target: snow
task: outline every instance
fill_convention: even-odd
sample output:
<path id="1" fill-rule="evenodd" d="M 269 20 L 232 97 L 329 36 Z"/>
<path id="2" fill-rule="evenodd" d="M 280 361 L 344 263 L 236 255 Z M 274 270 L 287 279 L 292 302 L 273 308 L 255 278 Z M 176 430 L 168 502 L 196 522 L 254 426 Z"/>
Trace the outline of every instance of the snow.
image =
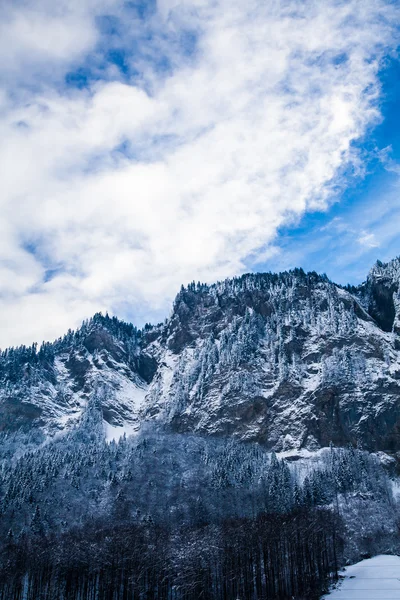
<path id="1" fill-rule="evenodd" d="M 103 421 L 105 436 L 106 441 L 109 442 L 114 441 L 118 442 L 121 437 L 123 437 L 124 433 L 128 437 L 137 434 L 139 429 L 139 425 L 130 425 L 126 423 L 121 426 L 115 426 L 110 424 L 106 421 Z"/>
<path id="2" fill-rule="evenodd" d="M 109 384 L 113 383 L 116 391 L 116 396 L 119 403 L 127 405 L 131 410 L 133 415 L 137 414 L 143 406 L 146 394 L 147 394 L 147 386 L 140 382 L 136 383 L 129 380 L 125 380 L 121 377 L 116 377 L 115 374 L 110 373 L 106 380 Z"/>
<path id="3" fill-rule="evenodd" d="M 95 364 L 90 354 L 86 359 L 91 365 L 86 377 L 88 385 L 91 389 L 95 389 L 98 383 L 106 384 L 109 396 L 104 402 L 104 407 L 118 413 L 119 420 L 118 425 L 105 424 L 105 433 L 107 441 L 118 440 L 124 433 L 128 436 L 136 432 L 139 428 L 138 420 L 140 411 L 143 406 L 148 389 L 148 387 L 140 377 L 133 373 L 128 374 L 124 365 L 117 362 L 109 356 L 107 364 L 101 356 L 97 356 Z M 72 391 L 71 376 L 65 365 L 68 356 L 64 355 L 55 359 L 55 364 L 58 380 L 68 400 L 68 405 L 60 407 L 57 425 L 60 429 L 67 429 L 77 422 L 87 402 L 87 393 L 81 390 L 76 393 Z"/>
<path id="4" fill-rule="evenodd" d="M 395 499 L 399 502 L 400 502 L 400 479 L 395 479 L 397 480 L 392 480 L 392 485 L 393 495 Z"/>
<path id="5" fill-rule="evenodd" d="M 79 418 L 82 414 L 82 410 L 79 410 L 72 413 L 61 414 L 58 418 L 57 421 L 58 426 L 63 430 L 78 422 Z"/>
<path id="6" fill-rule="evenodd" d="M 373 558 L 362 561 L 343 570 L 341 574 L 344 578 L 336 589 L 322 599 L 331 600 L 400 600 L 400 556 L 380 555 Z"/>
<path id="7" fill-rule="evenodd" d="M 389 455 L 382 451 L 377 451 L 379 452 L 374 453 L 375 455 L 383 466 L 387 467 L 395 465 L 396 461 L 394 457 Z"/>

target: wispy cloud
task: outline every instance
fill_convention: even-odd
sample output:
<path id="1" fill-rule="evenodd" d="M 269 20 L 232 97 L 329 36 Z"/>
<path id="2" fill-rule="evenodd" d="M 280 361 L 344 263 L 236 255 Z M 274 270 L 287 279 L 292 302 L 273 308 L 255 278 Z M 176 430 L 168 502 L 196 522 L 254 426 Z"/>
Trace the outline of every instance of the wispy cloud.
<path id="1" fill-rule="evenodd" d="M 379 72 L 382 57 L 394 49 L 398 8 L 385 0 L 315 1 L 161 0 L 146 11 L 109 0 L 53 3 L 43 1 L 11 3 L 6 19 L 7 33 L 0 41 L 8 60 L 2 74 L 0 163 L 2 168 L 1 233 L 1 345 L 55 336 L 95 310 L 107 309 L 140 321 L 162 315 L 181 283 L 194 279 L 212 280 L 242 272 L 250 255 L 255 263 L 271 253 L 278 228 L 310 210 L 326 209 L 350 164 L 357 165 L 357 155 L 352 145 L 379 119 Z M 75 85 L 71 73 L 84 73 L 81 85 Z"/>
<path id="2" fill-rule="evenodd" d="M 380 244 L 376 238 L 375 234 L 364 230 L 361 234 L 357 239 L 358 243 L 368 248 L 374 248 L 379 247 Z"/>
<path id="3" fill-rule="evenodd" d="M 276 241 L 275 252 L 272 258 L 267 257 L 261 268 L 265 270 L 284 270 L 299 266 L 307 270 L 314 270 L 327 273 L 331 279 L 342 284 L 364 282 L 369 270 L 376 260 L 388 261 L 399 254 L 400 236 L 398 225 L 400 221 L 399 188 L 398 178 L 392 174 L 387 174 L 379 182 L 378 186 L 367 186 L 368 189 L 354 189 L 350 192 L 351 200 L 344 200 L 341 204 L 337 203 L 326 213 L 307 213 L 297 227 L 287 227 L 280 231 Z"/>

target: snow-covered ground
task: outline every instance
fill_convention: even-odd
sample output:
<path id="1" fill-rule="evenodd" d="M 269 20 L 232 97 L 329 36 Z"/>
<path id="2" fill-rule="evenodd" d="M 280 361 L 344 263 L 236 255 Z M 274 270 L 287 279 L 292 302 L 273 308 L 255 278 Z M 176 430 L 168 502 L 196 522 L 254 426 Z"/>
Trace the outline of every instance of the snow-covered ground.
<path id="1" fill-rule="evenodd" d="M 322 600 L 400 600 L 400 556 L 384 555 L 380 555 L 373 558 L 362 561 L 345 569 L 341 574 L 344 578 L 337 588 L 329 594 L 325 596 Z"/>

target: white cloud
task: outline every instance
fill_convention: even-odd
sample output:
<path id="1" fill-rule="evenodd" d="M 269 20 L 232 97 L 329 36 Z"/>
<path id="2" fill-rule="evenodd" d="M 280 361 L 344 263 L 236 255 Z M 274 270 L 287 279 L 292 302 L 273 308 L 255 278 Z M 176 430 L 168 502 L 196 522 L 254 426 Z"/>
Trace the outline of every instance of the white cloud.
<path id="1" fill-rule="evenodd" d="M 41 77 L 50 75 L 54 78 L 64 74 L 61 70 L 64 65 L 70 64 L 95 46 L 97 39 L 96 17 L 110 10 L 114 13 L 118 12 L 123 3 L 119 0 L 57 0 L 5 0 L 2 4 L 2 18 L 0 24 L 0 47 L 2 60 L 0 80 L 6 80 L 10 84 L 21 79 L 26 83 L 39 85 Z"/>
<path id="2" fill-rule="evenodd" d="M 242 272 L 248 255 L 256 264 L 258 252 L 268 253 L 279 227 L 307 211 L 326 208 L 347 164 L 358 159 L 350 146 L 379 118 L 377 76 L 382 56 L 395 47 L 393 24 L 398 20 L 397 8 L 383 0 L 323 0 L 314 2 L 239 0 L 173 2 L 162 0 L 150 26 L 160 33 L 156 48 L 169 54 L 174 69 L 161 73 L 134 52 L 129 59 L 144 72 L 133 81 L 106 81 L 94 82 L 89 90 L 68 90 L 52 83 L 49 71 L 58 69 L 56 80 L 91 49 L 99 54 L 103 42 L 94 19 L 107 10 L 122 15 L 119 3 L 69 3 L 56 12 L 36 9 L 33 21 L 26 5 L 12 9 L 14 43 L 7 39 L 9 63 L 0 113 L 3 227 L 0 325 L 3 345 L 54 337 L 98 309 L 133 315 L 140 321 L 165 312 L 181 283 L 196 279 L 210 281 Z M 184 28 L 197 32 L 196 55 L 187 57 L 175 44 Z M 46 84 L 32 88 L 24 80 L 29 64 L 35 73 L 46 72 Z M 122 42 L 128 50 L 135 34 L 126 30 Z M 124 142 L 130 150 L 126 154 L 118 150 Z"/>
<path id="3" fill-rule="evenodd" d="M 379 243 L 376 238 L 375 234 L 367 231 L 363 231 L 357 240 L 360 245 L 368 248 L 372 248 L 379 247 Z"/>

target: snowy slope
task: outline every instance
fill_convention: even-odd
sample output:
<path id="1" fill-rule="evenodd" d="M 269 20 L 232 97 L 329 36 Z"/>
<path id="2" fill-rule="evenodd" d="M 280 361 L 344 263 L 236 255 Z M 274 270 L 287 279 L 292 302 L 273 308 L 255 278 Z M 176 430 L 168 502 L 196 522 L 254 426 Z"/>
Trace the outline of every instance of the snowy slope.
<path id="1" fill-rule="evenodd" d="M 96 396 L 102 406 L 106 435 L 108 439 L 139 430 L 139 416 L 148 388 L 148 381 L 138 358 L 138 339 L 134 328 L 116 320 L 97 315 L 76 332 L 69 332 L 64 338 L 43 346 L 39 352 L 24 348 L 7 350 L 0 359 L 0 431 L 28 431 L 33 428 L 39 428 L 46 435 L 52 435 L 71 427 L 80 420 L 89 400 Z"/>
<path id="2" fill-rule="evenodd" d="M 144 404 L 143 418 L 157 419 L 172 431 L 234 436 L 242 440 L 255 440 L 279 452 L 305 448 L 311 451 L 333 442 L 338 445 L 362 443 L 367 449 L 393 452 L 400 446 L 400 354 L 398 348 L 398 333 L 385 327 L 389 320 L 394 324 L 394 291 L 385 305 L 377 290 L 382 283 L 381 266 L 377 281 L 371 273 L 368 288 L 343 289 L 315 273 L 306 274 L 300 270 L 279 274 L 252 274 L 210 286 L 192 285 L 182 289 L 175 302 L 172 315 L 164 329 L 164 345 L 158 369 Z M 385 329 L 368 313 L 378 306 Z M 398 274 L 392 265 L 387 272 Z"/>
<path id="3" fill-rule="evenodd" d="M 400 258 L 386 264 L 376 263 L 364 284 L 356 288 L 343 288 L 316 273 L 305 273 L 300 269 L 278 274 L 264 273 L 248 274 L 211 285 L 192 283 L 177 294 L 170 318 L 160 325 L 140 330 L 113 317 L 98 315 L 53 344 L 45 344 L 39 351 L 35 348 L 9 349 L 0 354 L 0 430 L 11 431 L 38 429 L 48 435 L 67 429 L 80 418 L 90 398 L 97 396 L 102 406 L 107 438 L 137 431 L 145 421 L 156 422 L 167 431 L 233 437 L 242 440 L 259 442 L 269 449 L 300 455 L 303 450 L 312 452 L 333 442 L 337 446 L 361 444 L 366 449 L 394 454 L 400 449 Z"/>
<path id="4" fill-rule="evenodd" d="M 380 555 L 373 558 L 362 561 L 345 569 L 341 574 L 345 578 L 331 594 L 324 596 L 324 600 L 399 600 L 400 596 L 400 556 Z"/>

